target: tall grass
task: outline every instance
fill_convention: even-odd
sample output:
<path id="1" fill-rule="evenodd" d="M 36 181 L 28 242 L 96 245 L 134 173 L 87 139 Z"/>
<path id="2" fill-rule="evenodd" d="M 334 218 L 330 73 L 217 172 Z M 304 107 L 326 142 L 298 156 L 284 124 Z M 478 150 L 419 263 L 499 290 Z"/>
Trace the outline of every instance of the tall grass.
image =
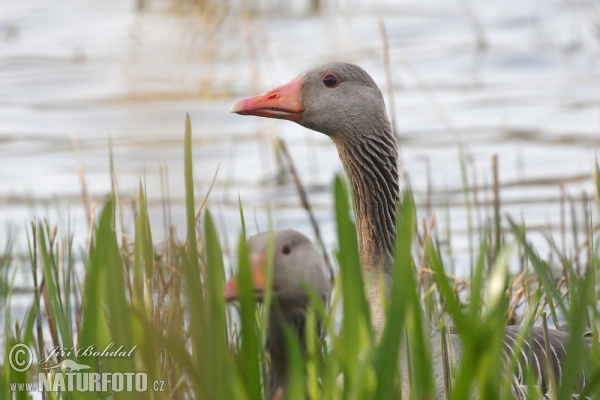
<path id="1" fill-rule="evenodd" d="M 45 399 L 191 399 L 265 399 L 269 360 L 263 349 L 271 295 L 268 290 L 262 305 L 254 301 L 245 231 L 240 232 L 237 256 L 240 289 L 239 301 L 233 308 L 226 305 L 223 292 L 224 264 L 218 233 L 209 210 L 196 210 L 192 173 L 191 122 L 186 117 L 184 150 L 187 226 L 186 240 L 181 244 L 171 235 L 158 243 L 152 234 L 144 186 L 140 184 L 132 243 L 122 233 L 119 194 L 116 188 L 106 200 L 96 221 L 88 254 L 83 250 L 84 277 L 75 274 L 73 236 L 63 236 L 46 223 L 33 223 L 28 233 L 30 269 L 35 292 L 23 321 L 11 318 L 12 282 L 18 264 L 9 241 L 0 258 L 0 302 L 5 311 L 3 367 L 0 378 L 0 399 L 30 399 L 27 391 L 14 391 L 14 383 L 38 382 L 38 373 L 44 373 L 51 382 L 59 378 L 44 368 L 55 366 L 66 358 L 91 367 L 88 372 L 145 372 L 152 392 L 46 392 Z M 359 262 L 357 237 L 348 189 L 339 176 L 334 182 L 338 274 L 329 308 L 313 293 L 306 323 L 305 343 L 300 343 L 293 330 L 286 331 L 290 379 L 286 399 L 399 399 L 404 379 L 411 388 L 411 399 L 435 399 L 434 375 L 442 372 L 446 378 L 445 399 L 511 399 L 509 372 L 515 368 L 516 359 L 505 359 L 503 352 L 503 330 L 509 315 L 521 325 L 521 345 L 534 324 L 547 324 L 546 313 L 572 331 L 562 382 L 551 397 L 555 399 L 569 399 L 582 370 L 587 373 L 585 395 L 600 399 L 600 361 L 598 345 L 598 243 L 590 237 L 589 261 L 580 274 L 572 258 L 552 247 L 560 265 L 541 259 L 527 239 L 527 228 L 510 220 L 512 234 L 490 243 L 490 234 L 484 234 L 474 261 L 471 285 L 461 285 L 445 274 L 446 264 L 432 235 L 417 230 L 415 203 L 408 192 L 399 205 L 395 270 L 386 308 L 387 323 L 379 339 L 372 329 Z M 112 343 L 132 351 L 129 357 L 54 355 L 41 365 L 51 347 L 82 349 L 88 346 L 103 349 Z M 10 349 L 19 342 L 34 349 L 34 363 L 28 371 L 16 372 L 9 364 Z M 463 336 L 464 356 L 458 366 L 450 363 L 452 349 L 447 342 L 451 324 Z M 429 335 L 438 335 L 442 342 L 443 354 L 431 354 Z M 524 273 L 511 278 L 508 264 L 519 259 Z M 531 399 L 539 398 L 532 371 L 527 371 Z M 593 336 L 591 351 L 584 346 L 582 338 L 589 328 Z M 425 316 L 420 302 L 425 297 L 431 306 Z M 420 322 L 430 317 L 437 331 Z M 424 272 L 434 274 L 434 279 L 418 279 Z M 271 253 L 268 276 L 272 276 L 273 258 Z M 317 326 L 323 326 L 324 341 Z"/>

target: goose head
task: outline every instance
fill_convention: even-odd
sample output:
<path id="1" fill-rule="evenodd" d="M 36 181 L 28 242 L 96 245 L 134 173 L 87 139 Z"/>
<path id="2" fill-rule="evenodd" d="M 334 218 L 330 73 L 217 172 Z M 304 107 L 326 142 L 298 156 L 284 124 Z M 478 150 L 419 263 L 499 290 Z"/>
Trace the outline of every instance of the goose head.
<path id="1" fill-rule="evenodd" d="M 334 62 L 315 66 L 303 72 L 288 83 L 257 96 L 237 101 L 231 109 L 232 113 L 290 120 L 310 129 L 323 133 L 335 139 L 359 139 L 374 132 L 391 131 L 382 94 L 378 87 L 369 74 L 357 65 L 338 62 Z"/>
<path id="2" fill-rule="evenodd" d="M 272 286 L 274 299 L 282 309 L 297 307 L 305 308 L 308 304 L 307 285 L 325 301 L 331 292 L 331 285 L 323 270 L 321 258 L 310 240 L 299 232 L 289 229 L 274 231 L 274 257 Z M 252 275 L 252 282 L 257 298 L 261 301 L 266 285 L 266 269 L 268 250 L 269 232 L 262 232 L 251 237 L 248 241 L 248 248 L 251 255 Z M 225 295 L 227 301 L 232 301 L 238 298 L 238 283 L 237 276 L 233 276 L 225 285 Z"/>

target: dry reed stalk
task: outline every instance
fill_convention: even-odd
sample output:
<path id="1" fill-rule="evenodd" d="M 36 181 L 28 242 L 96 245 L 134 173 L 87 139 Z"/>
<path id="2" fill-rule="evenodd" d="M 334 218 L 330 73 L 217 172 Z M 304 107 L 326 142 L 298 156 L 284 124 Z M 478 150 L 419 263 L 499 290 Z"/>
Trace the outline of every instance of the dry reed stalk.
<path id="1" fill-rule="evenodd" d="M 499 183 L 498 168 L 498 156 L 494 155 L 492 158 L 493 180 L 494 208 L 494 226 L 495 230 L 494 247 L 494 260 L 500 249 L 501 241 L 501 231 L 500 208 Z"/>
<path id="2" fill-rule="evenodd" d="M 315 217 L 308 199 L 305 189 L 296 170 L 295 165 L 285 143 L 282 139 L 278 139 L 278 146 L 281 152 L 288 161 L 288 165 L 296 186 L 303 208 L 306 210 L 315 235 L 316 240 L 322 252 L 325 265 L 330 275 L 331 282 L 333 283 L 334 277 L 333 269 L 321 235 L 318 223 Z"/>
<path id="3" fill-rule="evenodd" d="M 90 209 L 90 214 L 88 215 L 89 227 L 87 244 L 86 253 L 89 259 L 92 245 L 94 229 L 95 218 L 96 210 L 96 202 L 92 202 Z"/>
<path id="4" fill-rule="evenodd" d="M 559 182 L 560 194 L 560 217 L 561 245 L 561 249 L 563 253 L 566 251 L 566 230 L 565 199 L 565 185 L 563 181 Z M 566 276 L 566 271 L 564 271 L 564 272 Z"/>
<path id="5" fill-rule="evenodd" d="M 472 169 L 472 178 L 473 186 L 470 190 L 473 195 L 473 206 L 475 210 L 476 222 L 476 226 L 479 227 L 479 233 L 480 241 L 483 236 L 483 229 L 482 208 L 481 204 L 479 200 L 479 195 L 477 175 L 477 167 L 475 158 L 473 157 L 469 159 Z"/>
<path id="6" fill-rule="evenodd" d="M 431 163 L 429 157 L 424 157 L 425 162 L 426 166 L 427 186 L 426 189 L 426 205 L 425 209 L 428 214 L 431 214 L 432 210 L 431 208 L 432 206 L 432 194 L 433 190 L 432 186 Z"/>
<path id="7" fill-rule="evenodd" d="M 476 49 L 480 52 L 484 50 L 488 47 L 488 43 L 486 37 L 485 32 L 481 23 L 474 11 L 472 6 L 468 0 L 460 0 L 461 7 L 467 18 L 468 23 L 475 37 L 476 41 Z"/>
<path id="8" fill-rule="evenodd" d="M 74 134 L 71 135 L 71 139 L 73 150 L 76 155 L 78 162 L 78 174 L 80 182 L 81 188 L 81 196 L 84 206 L 86 214 L 87 221 L 92 221 L 91 214 L 92 212 L 91 207 L 91 203 L 87 188 L 85 173 L 81 157 L 81 151 L 78 142 L 77 138 Z"/>
<path id="9" fill-rule="evenodd" d="M 253 39 L 253 31 L 251 26 L 250 15 L 247 4 L 247 0 L 241 0 L 241 10 L 243 22 L 245 38 L 246 42 L 246 47 L 248 51 L 248 55 L 250 59 L 251 77 L 252 85 L 253 83 L 252 90 L 254 93 L 258 93 L 260 85 L 260 77 L 258 65 L 258 60 L 256 50 L 254 46 Z"/>
<path id="10" fill-rule="evenodd" d="M 220 168 L 220 164 L 219 164 L 212 179 L 207 192 L 203 198 L 200 204 L 195 213 L 195 221 L 197 222 L 201 212 L 205 205 L 211 192 Z M 188 244 L 187 237 L 184 243 L 183 248 L 186 249 Z M 200 241 L 200 237 L 199 236 L 198 241 Z"/>
<path id="11" fill-rule="evenodd" d="M 440 332 L 441 336 L 442 349 L 443 373 L 444 400 L 449 400 L 451 397 L 451 381 L 452 383 L 451 374 L 451 364 L 450 360 L 454 357 L 450 357 L 448 350 L 448 340 L 450 340 L 450 331 L 448 325 L 444 324 Z"/>
<path id="12" fill-rule="evenodd" d="M 575 206 L 575 202 L 573 198 L 569 195 L 569 201 L 571 216 L 571 223 L 573 242 L 572 248 L 576 249 L 578 246 L 578 231 L 579 229 L 576 215 Z M 581 267 L 579 257 L 579 253 L 576 252 L 573 256 L 574 262 L 576 267 L 579 274 L 582 275 Z"/>
<path id="13" fill-rule="evenodd" d="M 378 20 L 378 25 L 382 43 L 382 47 L 383 65 L 385 74 L 388 96 L 390 112 L 390 116 L 393 132 L 397 139 L 400 140 L 397 130 L 395 112 L 395 101 L 392 78 L 391 73 L 389 53 L 389 48 L 384 20 L 379 15 Z M 402 164 L 402 158 L 399 156 L 399 163 Z"/>
<path id="14" fill-rule="evenodd" d="M 576 183 L 593 180 L 595 179 L 588 174 L 577 174 L 558 178 L 555 177 L 547 178 L 519 179 L 511 181 L 504 181 L 503 183 L 499 183 L 499 187 L 503 189 L 519 187 L 544 186 L 550 186 L 558 184 L 562 182 L 566 184 L 572 183 Z M 461 188 L 455 188 L 436 192 L 437 195 L 442 195 L 461 194 L 463 189 Z M 493 189 L 493 184 L 483 184 L 477 187 L 477 190 L 484 191 Z M 469 190 L 473 190 L 476 188 L 470 185 Z"/>
<path id="15" fill-rule="evenodd" d="M 435 226 L 436 221 L 435 220 L 435 212 L 431 212 L 429 225 L 428 227 L 426 223 L 426 219 L 422 219 L 423 227 L 423 235 L 422 244 L 424 250 L 429 240 L 430 240 L 431 234 Z M 426 269 L 426 259 L 425 252 L 421 255 L 420 264 L 420 270 L 418 276 L 418 283 L 419 285 L 423 284 L 423 278 L 424 274 L 420 273 Z"/>
<path id="16" fill-rule="evenodd" d="M 461 278 L 461 277 L 448 273 L 443 274 L 448 278 L 452 279 L 456 284 L 458 288 L 459 285 L 463 289 L 467 287 L 470 282 L 469 280 Z M 423 267 L 420 271 L 419 273 L 426 273 L 432 275 L 436 274 L 435 273 L 435 272 L 429 268 L 425 267 Z"/>
<path id="17" fill-rule="evenodd" d="M 161 192 L 161 200 L 163 223 L 163 228 L 166 234 L 168 232 L 168 228 L 170 224 L 170 215 L 168 215 L 170 209 L 170 205 L 168 201 L 168 195 L 167 172 L 166 165 L 160 163 L 159 168 L 159 172 Z"/>

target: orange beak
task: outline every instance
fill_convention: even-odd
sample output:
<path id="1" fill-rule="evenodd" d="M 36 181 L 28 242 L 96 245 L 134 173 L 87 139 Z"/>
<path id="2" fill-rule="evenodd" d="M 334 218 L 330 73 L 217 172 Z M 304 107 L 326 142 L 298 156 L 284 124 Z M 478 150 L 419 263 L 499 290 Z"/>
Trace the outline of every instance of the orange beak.
<path id="1" fill-rule="evenodd" d="M 251 265 L 252 269 L 251 273 L 252 285 L 255 292 L 261 293 L 265 290 L 266 284 L 266 266 L 267 258 L 265 254 L 257 254 L 252 256 L 251 261 Z M 236 300 L 238 296 L 238 281 L 237 276 L 233 276 L 224 284 L 224 289 L 226 301 L 229 302 Z"/>
<path id="2" fill-rule="evenodd" d="M 295 121 L 299 120 L 304 109 L 300 102 L 300 94 L 303 78 L 297 78 L 284 85 L 263 94 L 250 98 L 237 101 L 232 107 L 231 112 L 243 115 L 252 115 L 270 118 L 285 119 Z"/>

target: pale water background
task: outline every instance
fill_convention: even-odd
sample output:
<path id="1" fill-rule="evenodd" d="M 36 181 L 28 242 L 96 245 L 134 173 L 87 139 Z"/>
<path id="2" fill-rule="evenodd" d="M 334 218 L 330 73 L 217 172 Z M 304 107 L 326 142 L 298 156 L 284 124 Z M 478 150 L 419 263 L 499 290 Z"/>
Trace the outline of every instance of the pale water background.
<path id="1" fill-rule="evenodd" d="M 560 181 L 567 199 L 593 198 L 593 173 L 600 119 L 600 16 L 598 3 L 586 0 L 374 1 L 325 1 L 319 15 L 309 12 L 305 2 L 249 2 L 246 12 L 237 0 L 210 15 L 172 10 L 172 3 L 153 2 L 141 13 L 131 1 L 0 0 L 0 244 L 12 236 L 23 259 L 16 286 L 27 289 L 31 282 L 25 235 L 29 221 L 46 219 L 63 233 L 74 231 L 77 248 L 85 246 L 88 231 L 78 172 L 83 167 L 89 196 L 100 206 L 109 189 L 109 144 L 111 140 L 123 208 L 130 216 L 141 178 L 150 196 L 153 236 L 157 241 L 165 236 L 159 168 L 166 168 L 171 206 L 168 221 L 181 239 L 185 233 L 183 142 L 185 113 L 189 111 L 193 125 L 194 163 L 198 205 L 218 167 L 219 173 L 208 204 L 217 219 L 225 250 L 233 249 L 239 233 L 238 196 L 243 202 L 250 233 L 267 229 L 267 213 L 271 210 L 275 227 L 291 227 L 314 237 L 289 173 L 281 175 L 271 139 L 277 135 L 286 140 L 329 248 L 335 244 L 331 185 L 335 174 L 344 171 L 330 139 L 292 123 L 229 114 L 233 102 L 283 84 L 313 64 L 337 60 L 358 63 L 374 77 L 390 106 L 378 20 L 383 21 L 387 30 L 396 119 L 403 160 L 422 218 L 436 211 L 439 238 L 445 247 L 448 230 L 452 232 L 452 262 L 458 274 L 468 274 L 469 262 L 467 226 L 459 158 L 459 142 L 464 147 L 469 182 L 490 185 L 492 156 L 498 154 L 502 210 L 532 227 L 532 238 L 541 245 L 544 234 L 553 234 L 560 245 L 560 221 L 571 230 L 571 209 L 568 201 L 562 218 Z M 473 209 L 474 229 L 492 218 L 490 205 Z M 17 317 L 31 301 L 27 296 L 15 300 Z M 582 230 L 584 206 L 577 201 L 574 214 Z M 491 190 L 479 190 L 479 202 L 491 202 Z M 428 182 L 433 192 L 431 208 L 426 207 Z M 132 234 L 131 217 L 125 231 Z"/>

